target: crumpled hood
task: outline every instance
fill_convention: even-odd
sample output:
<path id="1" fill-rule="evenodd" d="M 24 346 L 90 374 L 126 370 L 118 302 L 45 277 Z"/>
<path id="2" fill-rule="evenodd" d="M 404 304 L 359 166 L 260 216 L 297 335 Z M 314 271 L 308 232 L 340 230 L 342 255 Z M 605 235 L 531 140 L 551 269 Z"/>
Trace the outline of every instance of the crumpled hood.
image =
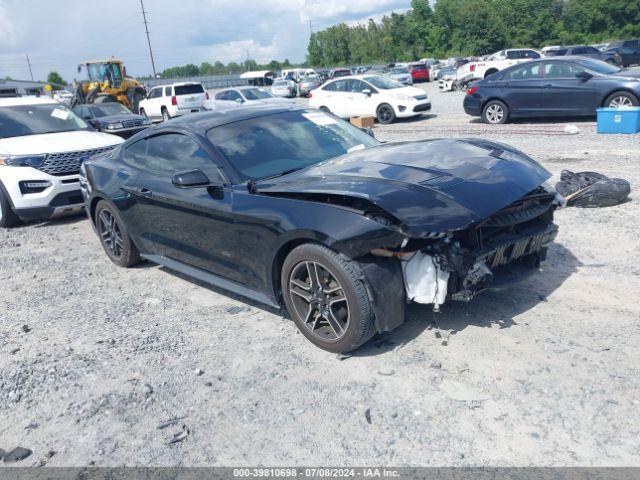
<path id="1" fill-rule="evenodd" d="M 505 145 L 487 141 L 471 139 L 443 139 L 437 140 L 389 144 L 356 151 L 295 173 L 256 184 L 257 192 L 267 194 L 318 193 L 350 196 L 367 199 L 397 218 L 407 234 L 417 236 L 466 228 L 471 224 L 488 217 L 534 190 L 551 176 L 549 172 L 525 154 Z"/>

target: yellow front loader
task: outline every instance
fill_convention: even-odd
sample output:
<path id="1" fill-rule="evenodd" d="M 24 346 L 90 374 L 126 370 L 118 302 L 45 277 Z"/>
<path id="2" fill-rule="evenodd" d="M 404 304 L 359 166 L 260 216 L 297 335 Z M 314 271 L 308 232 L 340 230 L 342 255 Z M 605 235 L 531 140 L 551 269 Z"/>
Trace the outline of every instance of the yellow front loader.
<path id="1" fill-rule="evenodd" d="M 72 107 L 80 104 L 93 103 L 118 102 L 129 108 L 132 112 L 137 113 L 140 100 L 146 97 L 146 90 L 140 82 L 135 79 L 126 76 L 126 70 L 121 60 L 113 59 L 108 60 L 83 62 L 78 67 L 78 72 L 86 71 L 87 80 L 76 81 L 76 93 L 71 103 Z"/>

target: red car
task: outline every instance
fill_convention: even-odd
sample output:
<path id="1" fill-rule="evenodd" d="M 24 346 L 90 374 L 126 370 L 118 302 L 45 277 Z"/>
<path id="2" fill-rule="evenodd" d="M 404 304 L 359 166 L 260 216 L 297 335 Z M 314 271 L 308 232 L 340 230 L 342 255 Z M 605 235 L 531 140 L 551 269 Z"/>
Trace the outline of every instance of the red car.
<path id="1" fill-rule="evenodd" d="M 429 70 L 425 64 L 421 63 L 410 64 L 409 69 L 414 83 L 417 82 L 429 82 L 430 78 Z"/>

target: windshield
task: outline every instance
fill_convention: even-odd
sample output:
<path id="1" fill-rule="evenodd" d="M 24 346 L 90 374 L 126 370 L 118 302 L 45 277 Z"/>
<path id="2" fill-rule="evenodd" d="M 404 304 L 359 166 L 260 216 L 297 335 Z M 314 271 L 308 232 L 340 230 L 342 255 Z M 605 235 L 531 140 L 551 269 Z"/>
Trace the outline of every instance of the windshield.
<path id="1" fill-rule="evenodd" d="M 122 81 L 122 74 L 118 64 L 96 63 L 87 64 L 87 75 L 91 81 L 103 82 L 108 81 L 113 86 L 119 86 Z"/>
<path id="2" fill-rule="evenodd" d="M 50 133 L 54 133 L 81 130 L 87 130 L 88 126 L 85 122 L 74 114 L 71 110 L 60 104 L 54 104 L 9 106 L 0 108 L 0 138 L 5 138 Z"/>
<path id="3" fill-rule="evenodd" d="M 414 70 L 427 70 L 427 69 L 426 65 L 422 64 L 419 64 L 415 65 L 411 65 L 411 69 Z"/>
<path id="4" fill-rule="evenodd" d="M 124 114 L 129 114 L 133 113 L 121 104 L 114 102 L 111 104 L 104 104 L 99 106 L 95 105 L 91 106 L 91 110 L 96 117 L 101 117 L 113 115 Z"/>
<path id="5" fill-rule="evenodd" d="M 576 62 L 584 67 L 597 73 L 604 74 L 613 74 L 621 72 L 621 68 L 611 65 L 603 61 L 598 60 L 586 59 L 581 59 Z"/>
<path id="6" fill-rule="evenodd" d="M 209 138 L 235 168 L 244 180 L 256 180 L 275 176 L 291 170 L 311 166 L 354 150 L 379 145 L 378 141 L 358 128 L 323 112 L 311 110 L 300 110 L 259 117 L 224 125 L 211 129 L 207 134 Z"/>
<path id="7" fill-rule="evenodd" d="M 408 74 L 409 72 L 410 71 L 406 68 L 393 68 L 390 73 L 393 74 Z"/>
<path id="8" fill-rule="evenodd" d="M 370 83 L 376 87 L 380 89 L 386 90 L 400 88 L 404 88 L 404 85 L 390 78 L 379 76 L 373 76 L 369 77 L 365 77 L 364 80 Z"/>
<path id="9" fill-rule="evenodd" d="M 288 81 L 275 81 L 273 85 L 275 87 L 284 87 L 288 86 Z"/>
<path id="10" fill-rule="evenodd" d="M 308 76 L 301 81 L 304 83 L 315 83 L 319 82 L 319 77 L 313 75 L 309 75 L 311 76 Z"/>
<path id="11" fill-rule="evenodd" d="M 255 100 L 268 98 L 272 97 L 271 93 L 263 89 L 257 88 L 251 89 L 245 89 L 241 91 L 246 100 Z"/>

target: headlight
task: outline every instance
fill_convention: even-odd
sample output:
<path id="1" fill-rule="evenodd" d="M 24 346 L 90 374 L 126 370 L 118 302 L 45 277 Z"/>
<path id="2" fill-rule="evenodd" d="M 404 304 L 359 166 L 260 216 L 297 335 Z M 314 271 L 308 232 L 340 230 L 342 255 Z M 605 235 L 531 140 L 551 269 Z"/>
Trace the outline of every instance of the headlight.
<path id="1" fill-rule="evenodd" d="M 41 166 L 44 162 L 46 155 L 20 155 L 18 156 L 0 156 L 0 165 L 13 166 L 18 166 L 37 167 Z"/>
<path id="2" fill-rule="evenodd" d="M 411 101 L 415 100 L 414 97 L 408 95 L 400 94 L 396 94 L 395 97 L 396 98 L 400 100 L 407 101 Z"/>
<path id="3" fill-rule="evenodd" d="M 107 125 L 107 129 L 111 129 L 110 130 L 123 128 L 123 124 L 121 122 L 117 122 L 115 123 L 110 123 Z"/>

